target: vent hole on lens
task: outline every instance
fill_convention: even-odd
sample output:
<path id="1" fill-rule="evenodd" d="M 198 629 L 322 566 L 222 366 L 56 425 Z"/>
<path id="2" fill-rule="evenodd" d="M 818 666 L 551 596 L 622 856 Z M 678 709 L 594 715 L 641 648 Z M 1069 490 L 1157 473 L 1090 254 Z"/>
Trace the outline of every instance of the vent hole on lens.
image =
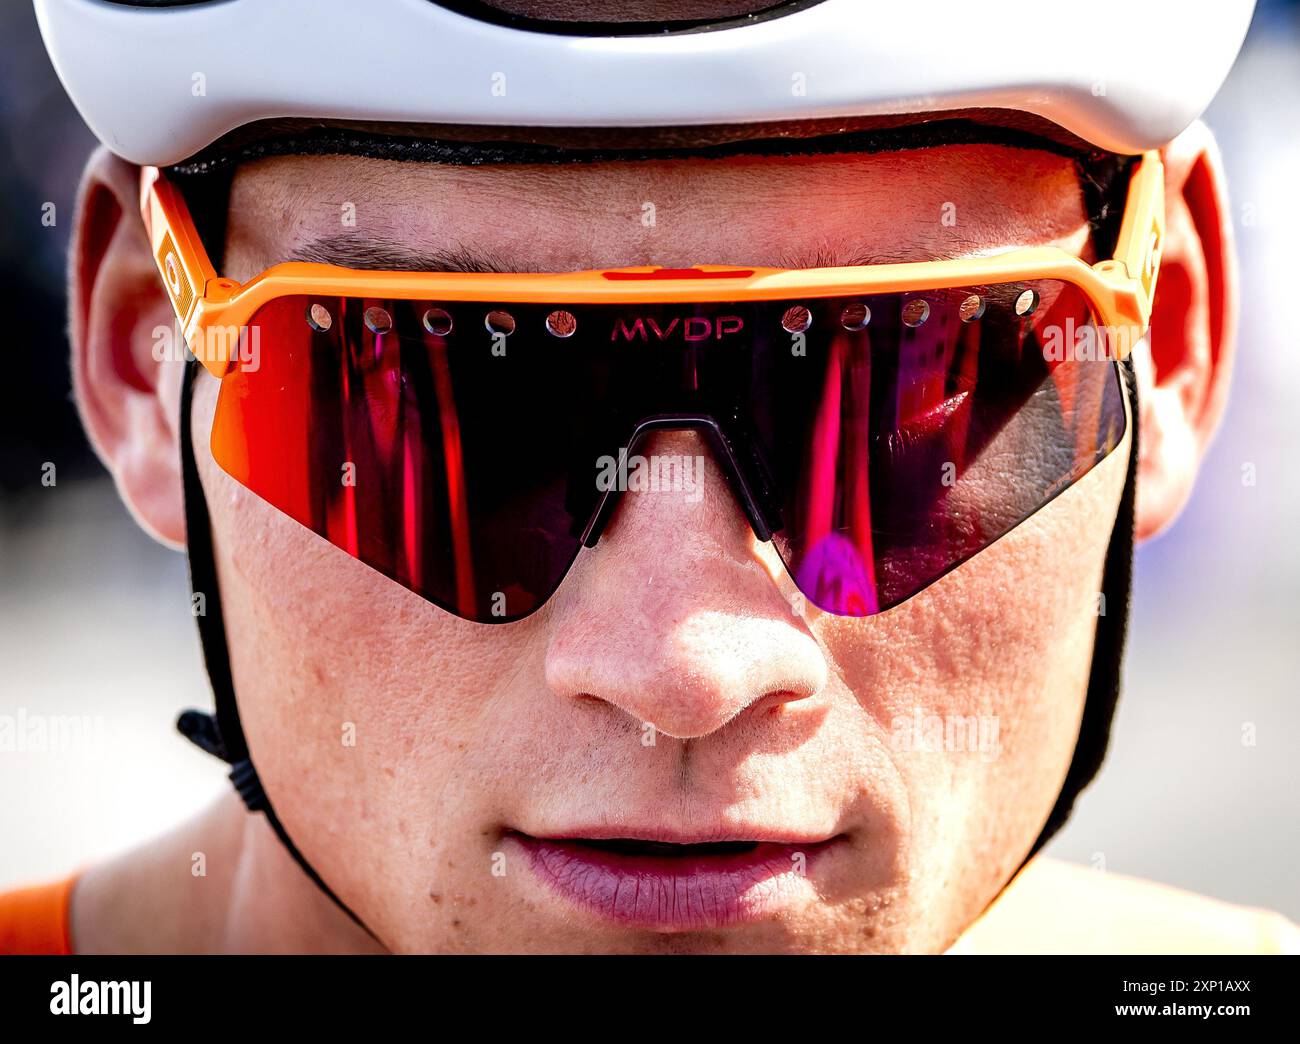
<path id="1" fill-rule="evenodd" d="M 869 324 L 871 317 L 870 309 L 866 304 L 859 302 L 848 304 L 842 311 L 840 318 L 841 323 L 846 330 L 853 331 L 861 330 Z"/>
<path id="2" fill-rule="evenodd" d="M 1026 289 L 1017 297 L 1014 307 L 1017 316 L 1024 317 L 1031 316 L 1039 305 L 1039 295 L 1033 289 Z"/>
<path id="3" fill-rule="evenodd" d="M 980 296 L 972 294 L 966 297 L 959 306 L 958 313 L 961 320 L 968 323 L 981 318 L 985 311 L 986 303 Z"/>
<path id="4" fill-rule="evenodd" d="M 388 333 L 392 328 L 392 318 L 386 309 L 375 306 L 367 309 L 364 314 L 365 325 L 375 334 L 380 335 Z"/>
<path id="5" fill-rule="evenodd" d="M 906 303 L 902 311 L 903 322 L 909 327 L 916 328 L 926 322 L 930 314 L 930 305 L 925 299 L 915 298 Z"/>
<path id="6" fill-rule="evenodd" d="M 453 325 L 452 317 L 445 309 L 433 307 L 426 310 L 423 315 L 422 322 L 427 332 L 436 336 L 446 336 L 451 332 Z"/>
<path id="7" fill-rule="evenodd" d="M 307 311 L 307 322 L 316 332 L 327 332 L 332 326 L 332 316 L 328 308 L 319 303 L 313 303 Z"/>
<path id="8" fill-rule="evenodd" d="M 799 333 L 808 330 L 812 322 L 811 312 L 805 306 L 792 306 L 785 311 L 782 317 L 781 324 L 788 333 Z"/>
<path id="9" fill-rule="evenodd" d="M 545 324 L 547 331 L 557 338 L 567 338 L 575 334 L 577 325 L 576 318 L 571 312 L 565 310 L 557 310 L 552 312 L 546 317 Z"/>
<path id="10" fill-rule="evenodd" d="M 485 316 L 485 326 L 490 333 L 508 336 L 514 332 L 516 325 L 514 317 L 508 312 L 501 310 L 492 310 Z"/>

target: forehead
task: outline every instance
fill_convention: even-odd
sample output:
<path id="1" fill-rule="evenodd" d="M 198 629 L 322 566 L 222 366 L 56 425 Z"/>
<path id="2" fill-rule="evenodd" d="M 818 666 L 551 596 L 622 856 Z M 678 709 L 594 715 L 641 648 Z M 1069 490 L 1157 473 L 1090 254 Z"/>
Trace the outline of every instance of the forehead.
<path id="1" fill-rule="evenodd" d="M 785 266 L 862 263 L 947 257 L 1020 245 L 1076 242 L 1087 225 L 1075 162 L 1049 151 L 973 143 L 869 154 L 701 157 L 584 163 L 463 166 L 346 156 L 284 156 L 241 165 L 232 184 L 227 249 L 233 275 L 246 278 L 260 266 L 294 258 L 332 261 L 330 250 L 347 254 L 339 261 L 363 268 L 366 248 L 473 252 L 514 271 L 553 270 L 619 265 L 736 262 Z"/>

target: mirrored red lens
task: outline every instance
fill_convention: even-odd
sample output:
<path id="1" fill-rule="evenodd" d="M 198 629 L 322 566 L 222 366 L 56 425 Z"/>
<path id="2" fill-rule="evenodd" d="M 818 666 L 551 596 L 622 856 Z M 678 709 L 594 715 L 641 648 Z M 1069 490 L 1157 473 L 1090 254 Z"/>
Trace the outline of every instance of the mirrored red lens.
<path id="1" fill-rule="evenodd" d="M 755 414 L 782 499 L 783 527 L 776 541 L 798 587 L 816 606 L 838 615 L 867 616 L 898 605 L 1006 534 L 1089 471 L 1120 442 L 1127 419 L 1117 367 L 1083 293 L 1067 283 L 1040 281 L 1007 286 L 964 288 L 868 299 L 872 323 L 860 331 L 808 339 L 805 356 L 772 353 L 774 395 Z M 819 315 L 813 329 L 832 329 L 829 315 Z"/>
<path id="2" fill-rule="evenodd" d="M 1095 466 L 1124 436 L 1125 413 L 1116 369 L 1081 291 L 1053 280 L 1001 286 L 744 303 L 602 305 L 396 300 L 291 296 L 264 305 L 249 326 L 260 350 L 223 380 L 211 441 L 218 464 L 245 486 L 333 544 L 435 604 L 471 621 L 502 622 L 524 617 L 544 604 L 566 574 L 608 491 L 601 479 L 648 418 L 716 423 L 732 448 L 733 477 L 749 490 L 798 586 L 813 604 L 838 615 L 871 615 L 903 601 L 1010 530 Z M 1036 305 L 1017 308 L 1029 291 Z"/>

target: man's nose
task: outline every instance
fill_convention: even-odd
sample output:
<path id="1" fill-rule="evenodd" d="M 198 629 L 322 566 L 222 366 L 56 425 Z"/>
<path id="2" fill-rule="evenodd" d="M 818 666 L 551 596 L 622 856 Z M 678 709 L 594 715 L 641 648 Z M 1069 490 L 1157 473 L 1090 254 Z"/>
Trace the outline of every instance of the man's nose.
<path id="1" fill-rule="evenodd" d="M 643 468 L 640 481 L 631 480 L 596 547 L 586 552 L 559 592 L 545 667 L 549 687 L 562 698 L 600 701 L 668 736 L 686 739 L 706 736 L 749 711 L 756 714 L 787 702 L 814 697 L 825 688 L 828 669 L 821 649 L 774 582 L 749 525 L 704 441 L 695 432 L 660 432 L 633 449 L 628 468 Z M 694 482 L 665 480 L 675 474 L 689 476 L 694 468 Z"/>

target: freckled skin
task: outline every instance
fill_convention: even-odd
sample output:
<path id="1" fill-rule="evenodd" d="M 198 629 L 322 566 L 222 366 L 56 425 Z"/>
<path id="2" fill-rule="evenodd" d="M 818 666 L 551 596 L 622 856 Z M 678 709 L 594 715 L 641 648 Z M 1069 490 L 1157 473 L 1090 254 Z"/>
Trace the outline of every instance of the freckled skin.
<path id="1" fill-rule="evenodd" d="M 1017 868 L 1050 810 L 1070 760 L 1085 692 L 1103 559 L 1123 483 L 1128 441 L 1079 483 L 1001 541 L 902 606 L 875 618 L 854 620 L 790 608 L 795 589 L 770 545 L 758 544 L 710 458 L 703 496 L 627 493 L 598 547 L 584 551 L 554 598 L 530 619 L 492 627 L 457 620 L 350 558 L 247 492 L 217 468 L 205 446 L 217 384 L 203 379 L 195 393 L 196 450 L 211 511 L 240 711 L 256 762 L 286 828 L 326 880 L 391 949 L 596 952 L 939 951 L 948 946 Z M 865 251 L 914 258 L 1052 241 L 1087 253 L 1082 202 L 1068 161 L 1022 150 L 969 145 L 888 156 L 612 164 L 582 168 L 444 169 L 349 158 L 274 159 L 251 164 L 235 178 L 225 268 L 244 279 L 315 237 L 337 233 L 339 201 L 355 201 L 359 226 L 413 247 L 469 244 L 526 268 L 554 270 L 632 264 L 843 262 Z M 504 833 L 617 819 L 646 822 L 744 822 L 845 835 L 819 882 L 818 899 L 754 924 L 669 935 L 614 926 L 563 905 L 533 879 Z M 1000 753 L 898 751 L 890 741 L 894 718 L 921 714 L 997 716 Z M 662 433 L 655 452 L 708 453 L 693 433 Z M 779 688 L 801 694 L 794 702 L 750 703 L 748 693 Z M 283 890 L 300 888 L 293 865 L 278 861 Z M 356 747 L 338 742 L 343 721 L 356 723 Z M 656 202 L 656 227 L 641 225 L 642 201 Z M 941 224 L 941 207 L 951 202 L 959 224 Z M 656 726 L 655 745 L 642 744 L 645 722 Z M 353 945 L 341 926 L 332 947 Z M 252 849 L 276 861 L 263 838 Z"/>

